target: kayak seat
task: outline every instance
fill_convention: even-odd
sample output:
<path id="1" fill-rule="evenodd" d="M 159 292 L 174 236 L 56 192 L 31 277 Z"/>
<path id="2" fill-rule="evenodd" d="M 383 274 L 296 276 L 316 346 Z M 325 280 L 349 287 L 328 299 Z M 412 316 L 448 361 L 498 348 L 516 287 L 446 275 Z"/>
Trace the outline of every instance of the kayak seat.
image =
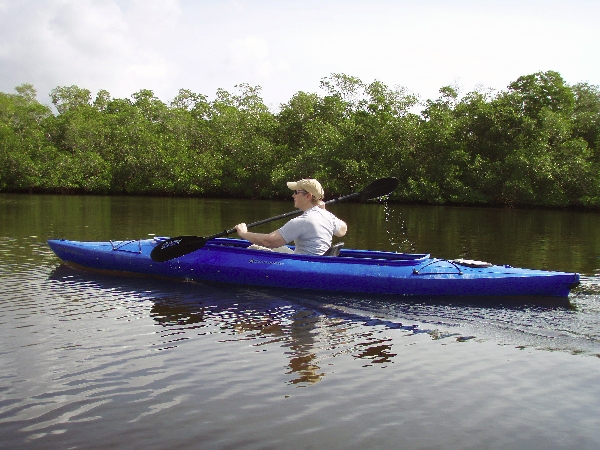
<path id="1" fill-rule="evenodd" d="M 344 246 L 344 242 L 340 242 L 330 246 L 330 248 L 322 255 L 325 256 L 339 256 L 340 251 L 343 246 Z"/>

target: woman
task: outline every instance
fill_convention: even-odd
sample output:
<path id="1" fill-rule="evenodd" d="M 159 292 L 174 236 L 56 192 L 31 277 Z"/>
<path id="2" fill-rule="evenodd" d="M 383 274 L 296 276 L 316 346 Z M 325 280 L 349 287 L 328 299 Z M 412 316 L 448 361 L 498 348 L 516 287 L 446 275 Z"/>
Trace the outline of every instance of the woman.
<path id="1" fill-rule="evenodd" d="M 314 179 L 303 179 L 298 181 L 287 183 L 288 188 L 294 191 L 293 196 L 295 207 L 303 211 L 303 214 L 290 220 L 280 228 L 268 234 L 249 232 L 245 223 L 238 224 L 235 228 L 240 237 L 260 246 L 271 248 L 277 248 L 294 241 L 296 254 L 321 255 L 327 251 L 331 245 L 333 236 L 342 237 L 347 233 L 347 224 L 325 209 L 324 192 L 320 183 Z"/>

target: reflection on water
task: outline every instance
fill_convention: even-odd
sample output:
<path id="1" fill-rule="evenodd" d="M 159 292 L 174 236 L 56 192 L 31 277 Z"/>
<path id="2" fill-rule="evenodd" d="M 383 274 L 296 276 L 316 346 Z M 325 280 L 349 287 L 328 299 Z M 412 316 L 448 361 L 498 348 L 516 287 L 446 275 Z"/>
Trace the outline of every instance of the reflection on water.
<path id="1" fill-rule="evenodd" d="M 296 311 L 292 317 L 288 345 L 290 351 L 285 353 L 290 357 L 289 369 L 291 370 L 286 374 L 292 374 L 297 377 L 291 380 L 291 384 L 310 383 L 314 383 L 319 381 L 325 374 L 320 372 L 316 351 L 316 341 L 312 336 L 320 330 L 317 327 L 320 317 L 315 313 L 311 311 Z"/>
<path id="2" fill-rule="evenodd" d="M 361 351 L 356 357 L 363 359 L 368 359 L 372 361 L 372 363 L 383 363 L 390 362 L 392 357 L 396 356 L 396 354 L 391 353 L 392 346 L 389 339 L 387 340 L 379 340 L 375 342 L 361 343 L 360 346 L 364 347 Z"/>
<path id="3" fill-rule="evenodd" d="M 596 216 L 561 215 L 494 210 L 482 212 L 412 207 L 382 214 L 382 205 L 347 205 L 335 211 L 357 229 L 371 230 L 359 240 L 357 232 L 345 240 L 347 246 L 385 249 L 411 247 L 449 258 L 468 250 L 473 258 L 518 265 L 514 260 L 586 272 L 578 289 L 567 299 L 519 298 L 414 298 L 349 295 L 172 282 L 141 277 L 113 276 L 74 269 L 60 263 L 45 243 L 47 238 L 101 239 L 138 237 L 148 234 L 208 234 L 239 222 L 240 213 L 252 221 L 287 211 L 289 204 L 240 202 L 160 199 L 143 208 L 138 200 L 8 196 L 10 207 L 0 210 L 0 448 L 197 448 L 199 441 L 207 448 L 298 448 L 298 442 L 317 448 L 443 448 L 451 441 L 459 448 L 555 448 L 565 435 L 581 436 L 579 448 L 598 448 L 600 433 L 589 421 L 598 415 L 597 357 L 600 353 L 600 291 Z M 173 212 L 171 224 L 155 220 Z M 552 410 L 552 417 L 538 413 Z"/>
<path id="4" fill-rule="evenodd" d="M 377 364 L 383 366 L 394 361 L 393 342 L 386 332 L 396 330 L 407 336 L 419 333 L 433 333 L 414 324 L 406 326 L 397 321 L 361 315 L 346 309 L 347 302 L 342 295 L 335 305 L 335 297 L 327 297 L 325 304 L 319 296 L 313 297 L 306 293 L 299 295 L 263 290 L 160 281 L 142 278 L 114 278 L 94 272 L 82 271 L 62 264 L 52 271 L 50 279 L 68 285 L 68 289 L 80 293 L 93 289 L 96 297 L 102 297 L 97 290 L 110 294 L 112 303 L 117 298 L 144 298 L 143 305 L 151 304 L 148 315 L 162 329 L 156 334 L 160 341 L 152 344 L 158 350 L 174 349 L 189 339 L 209 336 L 217 343 L 248 341 L 260 351 L 273 351 L 274 347 L 284 349 L 280 352 L 288 359 L 287 373 L 293 377 L 287 382 L 299 386 L 319 382 L 328 372 L 321 367 L 325 361 L 343 355 L 349 355 L 367 365 Z M 137 300 L 125 306 L 128 312 L 119 319 L 131 320 L 138 315 L 144 315 Z M 62 310 L 62 315 L 79 314 L 76 309 L 71 312 Z"/>
<path id="5" fill-rule="evenodd" d="M 199 328 L 204 321 L 204 312 L 203 307 L 196 311 L 196 307 L 192 308 L 193 305 L 179 305 L 173 303 L 173 299 L 167 299 L 163 297 L 155 302 L 153 304 L 150 312 L 150 316 L 161 325 L 165 327 L 172 326 L 185 326 L 198 325 Z"/>
<path id="6" fill-rule="evenodd" d="M 600 338 L 599 315 L 581 316 L 575 314 L 583 308 L 589 311 L 590 301 L 573 303 L 571 298 L 437 298 L 410 297 L 400 301 L 397 297 L 332 294 L 325 295 L 312 293 L 161 281 L 143 278 L 111 277 L 93 272 L 82 271 L 61 264 L 52 272 L 51 279 L 68 284 L 79 293 L 89 291 L 110 293 L 111 298 L 143 298 L 143 305 L 151 304 L 147 315 L 162 329 L 156 333 L 161 340 L 152 344 L 158 350 L 174 349 L 187 340 L 209 337 L 213 343 L 247 342 L 258 351 L 281 353 L 287 360 L 288 383 L 301 386 L 318 382 L 328 374 L 328 364 L 332 359 L 343 355 L 350 356 L 365 367 L 375 365 L 383 367 L 395 362 L 399 352 L 393 348 L 398 343 L 387 334 L 394 329 L 397 337 L 427 334 L 432 340 L 449 339 L 460 343 L 474 338 L 494 339 L 501 343 L 553 350 L 565 350 L 575 353 L 600 352 Z M 125 306 L 129 313 L 144 315 L 138 301 Z"/>

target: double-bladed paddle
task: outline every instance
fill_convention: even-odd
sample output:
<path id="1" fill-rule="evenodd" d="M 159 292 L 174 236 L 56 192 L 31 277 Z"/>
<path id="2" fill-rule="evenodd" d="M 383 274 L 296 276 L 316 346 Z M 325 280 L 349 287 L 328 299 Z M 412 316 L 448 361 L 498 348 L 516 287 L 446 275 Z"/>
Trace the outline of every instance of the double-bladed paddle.
<path id="1" fill-rule="evenodd" d="M 202 248 L 209 240 L 234 233 L 237 229 L 233 228 L 207 237 L 193 236 L 180 236 L 167 239 L 156 246 L 152 251 L 150 255 L 153 261 L 162 262 L 182 256 Z M 327 201 L 325 204 L 333 203 L 352 198 L 359 197 L 361 201 L 364 201 L 384 196 L 389 194 L 395 190 L 399 183 L 398 179 L 390 177 L 391 178 L 381 178 L 371 183 L 360 192 L 351 194 Z M 273 217 L 248 224 L 246 228 L 251 228 L 263 224 L 301 213 L 301 210 L 296 210 Z"/>

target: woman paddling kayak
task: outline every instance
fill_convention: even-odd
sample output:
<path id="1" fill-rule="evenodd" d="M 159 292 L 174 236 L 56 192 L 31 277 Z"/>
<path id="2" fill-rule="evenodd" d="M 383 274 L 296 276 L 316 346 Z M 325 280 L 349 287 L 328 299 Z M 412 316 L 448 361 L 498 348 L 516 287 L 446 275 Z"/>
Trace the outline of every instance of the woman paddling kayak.
<path id="1" fill-rule="evenodd" d="M 324 191 L 320 183 L 315 179 L 303 179 L 298 181 L 287 183 L 288 188 L 294 191 L 293 196 L 295 207 L 303 211 L 302 215 L 292 219 L 280 228 L 268 234 L 249 232 L 245 223 L 240 223 L 234 227 L 240 237 L 249 241 L 254 244 L 272 249 L 277 248 L 294 241 L 296 254 L 323 255 L 331 245 L 333 236 L 342 237 L 347 233 L 347 224 L 325 209 L 324 196 Z"/>

